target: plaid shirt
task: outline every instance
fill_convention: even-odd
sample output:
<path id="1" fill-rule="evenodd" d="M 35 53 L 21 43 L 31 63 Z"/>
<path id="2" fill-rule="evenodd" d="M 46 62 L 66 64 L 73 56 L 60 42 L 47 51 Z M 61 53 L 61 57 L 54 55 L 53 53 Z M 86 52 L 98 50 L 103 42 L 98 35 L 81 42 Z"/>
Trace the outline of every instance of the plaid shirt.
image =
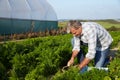
<path id="1" fill-rule="evenodd" d="M 113 40 L 110 34 L 100 25 L 94 22 L 85 22 L 83 23 L 82 24 L 82 32 L 80 37 L 74 37 L 74 43 L 73 50 L 77 50 L 80 51 L 80 41 L 84 42 L 82 43 L 87 43 L 88 45 L 88 53 L 86 55 L 87 58 L 92 59 L 95 57 L 96 51 L 96 50 L 101 51 L 102 51 L 108 48 L 111 44 Z"/>

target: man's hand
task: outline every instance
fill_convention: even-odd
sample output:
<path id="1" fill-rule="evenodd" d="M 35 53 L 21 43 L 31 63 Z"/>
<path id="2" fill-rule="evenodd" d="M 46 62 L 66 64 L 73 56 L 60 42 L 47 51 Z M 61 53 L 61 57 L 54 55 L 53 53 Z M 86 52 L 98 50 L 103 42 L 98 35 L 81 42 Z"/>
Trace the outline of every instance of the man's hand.
<path id="1" fill-rule="evenodd" d="M 77 55 L 78 54 L 78 50 L 74 50 L 72 54 L 71 59 L 68 61 L 67 66 L 69 66 L 73 65 L 74 61 L 74 59 Z"/>
<path id="2" fill-rule="evenodd" d="M 68 61 L 67 66 L 69 66 L 73 65 L 74 61 L 74 58 L 72 58 Z"/>
<path id="3" fill-rule="evenodd" d="M 90 59 L 86 58 L 79 64 L 79 68 L 80 70 L 87 65 L 90 61 Z"/>

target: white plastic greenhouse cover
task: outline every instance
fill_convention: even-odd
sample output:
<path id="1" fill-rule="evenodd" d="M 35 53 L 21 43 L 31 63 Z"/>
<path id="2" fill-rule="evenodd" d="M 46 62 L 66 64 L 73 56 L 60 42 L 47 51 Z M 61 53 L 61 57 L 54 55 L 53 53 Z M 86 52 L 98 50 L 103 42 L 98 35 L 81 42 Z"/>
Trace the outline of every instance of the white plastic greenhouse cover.
<path id="1" fill-rule="evenodd" d="M 57 20 L 57 16 L 51 5 L 45 0 L 0 0 L 0 18 L 6 18 L 21 19 L 26 19 L 41 20 L 51 20 L 55 21 Z"/>

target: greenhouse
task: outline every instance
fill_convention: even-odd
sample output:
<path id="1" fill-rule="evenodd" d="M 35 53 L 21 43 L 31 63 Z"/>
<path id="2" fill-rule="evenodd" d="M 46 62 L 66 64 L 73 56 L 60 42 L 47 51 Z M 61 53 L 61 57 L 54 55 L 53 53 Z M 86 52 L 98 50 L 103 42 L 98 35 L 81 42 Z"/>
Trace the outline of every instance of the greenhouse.
<path id="1" fill-rule="evenodd" d="M 34 32 L 38 32 L 47 30 L 56 29 L 57 29 L 58 24 L 57 20 L 57 16 L 54 10 L 51 5 L 46 1 L 48 0 L 0 0 L 0 34 L 10 34 L 19 33 Z"/>

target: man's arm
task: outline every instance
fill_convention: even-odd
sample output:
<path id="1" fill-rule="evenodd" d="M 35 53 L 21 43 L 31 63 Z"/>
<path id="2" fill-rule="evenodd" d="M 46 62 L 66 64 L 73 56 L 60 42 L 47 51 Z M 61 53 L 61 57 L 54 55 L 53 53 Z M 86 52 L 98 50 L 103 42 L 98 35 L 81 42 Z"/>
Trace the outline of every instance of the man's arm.
<path id="1" fill-rule="evenodd" d="M 94 28 L 90 29 L 89 29 L 87 33 L 88 41 L 88 54 L 87 52 L 86 56 L 83 61 L 79 64 L 79 68 L 80 70 L 88 64 L 95 56 L 96 50 L 97 38 L 96 29 Z"/>
<path id="2" fill-rule="evenodd" d="M 75 58 L 77 56 L 78 52 L 77 50 L 74 50 L 72 54 L 71 58 Z"/>
<path id="3" fill-rule="evenodd" d="M 76 57 L 80 50 L 80 39 L 78 37 L 74 37 L 73 40 L 73 44 L 72 55 L 70 59 L 67 64 L 67 66 L 69 66 L 73 64 L 74 62 L 74 58 Z"/>
<path id="4" fill-rule="evenodd" d="M 74 62 L 74 60 L 77 55 L 79 51 L 75 50 L 72 52 L 72 55 L 70 59 L 67 64 L 67 66 L 69 66 L 73 64 Z"/>
<path id="5" fill-rule="evenodd" d="M 86 58 L 79 64 L 79 68 L 80 70 L 87 65 L 90 61 L 90 59 L 88 58 Z"/>

